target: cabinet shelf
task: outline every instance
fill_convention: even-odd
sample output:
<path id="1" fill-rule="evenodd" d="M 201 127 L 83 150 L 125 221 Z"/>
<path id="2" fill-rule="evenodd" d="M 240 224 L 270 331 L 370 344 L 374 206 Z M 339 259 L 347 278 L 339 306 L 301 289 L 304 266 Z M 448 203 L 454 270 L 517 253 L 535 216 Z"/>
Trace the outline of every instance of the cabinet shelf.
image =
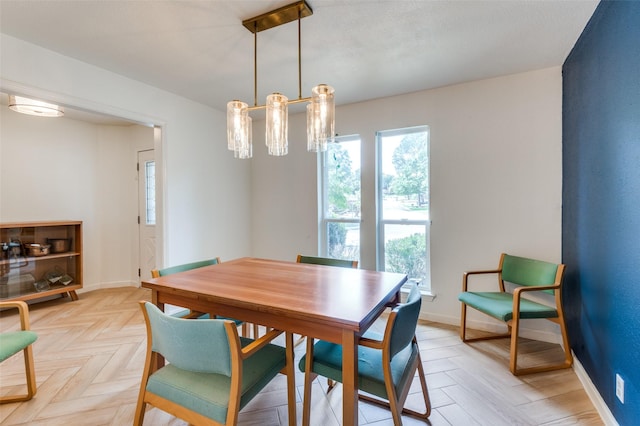
<path id="1" fill-rule="evenodd" d="M 59 253 L 47 255 L 39 256 L 23 256 L 18 259 L 6 259 L 0 260 L 0 265 L 10 265 L 16 263 L 28 261 L 26 262 L 33 262 L 44 261 L 49 259 L 66 258 L 64 257 L 80 256 L 80 252 L 65 252 L 63 253 Z"/>
<path id="2" fill-rule="evenodd" d="M 28 222 L 0 223 L 0 300 L 31 300 L 36 301 L 54 295 L 63 295 L 68 294 L 72 300 L 78 300 L 76 290 L 81 289 L 83 285 L 82 267 L 83 263 L 82 236 L 82 221 L 50 221 L 46 222 Z M 63 248 L 67 251 L 57 253 L 53 252 L 40 256 L 30 255 L 24 247 L 25 244 L 46 244 L 49 239 L 65 239 L 70 243 Z M 47 279 L 52 277 L 52 273 L 59 276 L 68 275 L 72 280 L 67 286 Z M 42 284 L 48 284 L 47 290 L 37 290 L 36 284 L 40 289 Z"/>
<path id="3" fill-rule="evenodd" d="M 31 290 L 21 292 L 19 296 L 15 297 L 11 297 L 8 299 L 15 300 L 20 300 L 25 301 L 30 300 L 34 300 L 42 298 L 49 296 L 68 293 L 72 300 L 77 300 L 78 298 L 76 291 L 77 290 L 83 287 L 81 284 L 73 284 L 73 283 L 66 286 L 59 284 L 51 284 L 50 289 L 43 291 L 38 291 L 34 288 Z M 0 298 L 3 300 L 6 298 Z"/>

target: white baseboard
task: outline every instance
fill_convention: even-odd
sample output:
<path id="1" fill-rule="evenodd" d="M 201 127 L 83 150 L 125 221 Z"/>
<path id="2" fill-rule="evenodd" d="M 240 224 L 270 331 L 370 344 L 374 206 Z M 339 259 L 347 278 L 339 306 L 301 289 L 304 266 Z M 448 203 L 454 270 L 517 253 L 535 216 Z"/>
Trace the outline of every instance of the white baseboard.
<path id="1" fill-rule="evenodd" d="M 121 287 L 139 287 L 138 283 L 134 281 L 115 281 L 117 282 L 98 283 L 88 284 L 84 284 L 82 289 L 77 290 L 77 293 L 82 293 L 100 289 L 116 288 Z"/>
<path id="2" fill-rule="evenodd" d="M 573 369 L 590 399 L 606 426 L 619 426 L 617 421 L 609 409 L 607 405 L 596 388 L 591 379 L 577 357 L 573 353 L 574 360 Z"/>
<path id="3" fill-rule="evenodd" d="M 523 327 L 521 322 L 520 331 L 520 336 L 526 338 L 557 344 L 561 344 L 562 340 L 559 332 L 557 333 L 547 330 L 539 330 Z M 496 321 L 480 321 L 467 318 L 467 327 L 472 329 L 494 333 L 506 333 L 506 326 Z M 456 326 L 460 326 L 460 317 L 447 315 L 429 313 L 422 311 L 420 314 L 420 319 Z"/>

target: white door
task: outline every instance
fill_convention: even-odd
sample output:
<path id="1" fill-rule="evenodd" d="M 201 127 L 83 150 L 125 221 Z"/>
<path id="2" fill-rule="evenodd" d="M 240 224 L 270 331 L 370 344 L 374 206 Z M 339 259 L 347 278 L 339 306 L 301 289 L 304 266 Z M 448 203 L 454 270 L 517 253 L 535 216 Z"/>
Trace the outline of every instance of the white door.
<path id="1" fill-rule="evenodd" d="M 138 152 L 138 193 L 139 205 L 138 209 L 139 235 L 139 259 L 140 279 L 143 280 L 151 278 L 151 270 L 156 268 L 156 233 L 155 231 L 156 219 L 155 163 L 153 150 L 147 150 Z"/>

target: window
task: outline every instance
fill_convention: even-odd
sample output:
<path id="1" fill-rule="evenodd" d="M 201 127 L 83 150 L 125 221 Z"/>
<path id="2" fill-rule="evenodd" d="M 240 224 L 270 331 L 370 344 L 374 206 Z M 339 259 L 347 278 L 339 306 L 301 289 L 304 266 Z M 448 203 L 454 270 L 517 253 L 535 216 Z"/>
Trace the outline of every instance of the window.
<path id="1" fill-rule="evenodd" d="M 145 179 L 145 220 L 147 225 L 155 225 L 156 221 L 155 196 L 155 161 L 147 161 L 144 163 Z"/>
<path id="2" fill-rule="evenodd" d="M 344 259 L 359 260 L 361 267 L 374 267 L 378 270 L 407 274 L 410 280 L 419 281 L 427 292 L 430 288 L 429 139 L 429 126 L 379 131 L 375 133 L 376 143 L 364 146 L 359 135 L 336 138 L 336 143 L 329 144 L 327 152 L 319 156 L 319 218 L 318 222 L 319 252 L 321 256 Z M 361 181 L 361 168 L 370 171 L 371 180 Z M 361 193 L 376 201 L 361 205 Z M 363 158 L 370 158 L 371 164 L 361 164 L 361 147 L 364 152 Z M 370 223 L 362 223 L 362 215 L 376 219 Z M 368 245 L 361 250 L 361 241 L 365 241 Z"/>
<path id="3" fill-rule="evenodd" d="M 410 280 L 423 282 L 430 287 L 429 234 L 430 227 L 429 204 L 429 130 L 427 126 L 409 128 L 377 132 L 377 213 L 377 260 L 378 270 L 393 272 L 406 273 Z"/>
<path id="4" fill-rule="evenodd" d="M 361 216 L 360 147 L 360 136 L 336 137 L 336 143 L 329 144 L 327 150 L 321 157 L 321 178 L 319 179 L 321 191 L 320 251 L 324 256 L 341 259 L 360 260 L 360 220 Z"/>

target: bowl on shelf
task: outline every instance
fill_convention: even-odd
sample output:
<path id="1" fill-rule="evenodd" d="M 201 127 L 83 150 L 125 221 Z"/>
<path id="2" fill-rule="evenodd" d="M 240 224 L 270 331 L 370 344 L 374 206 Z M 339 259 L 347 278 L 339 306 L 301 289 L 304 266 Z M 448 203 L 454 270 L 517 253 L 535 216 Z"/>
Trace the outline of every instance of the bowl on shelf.
<path id="1" fill-rule="evenodd" d="M 69 238 L 47 238 L 47 242 L 51 247 L 51 253 L 62 253 L 70 251 L 71 239 Z"/>
<path id="2" fill-rule="evenodd" d="M 35 257 L 47 255 L 50 253 L 50 245 L 46 244 L 29 243 L 25 243 L 24 246 L 27 256 L 33 256 Z"/>

